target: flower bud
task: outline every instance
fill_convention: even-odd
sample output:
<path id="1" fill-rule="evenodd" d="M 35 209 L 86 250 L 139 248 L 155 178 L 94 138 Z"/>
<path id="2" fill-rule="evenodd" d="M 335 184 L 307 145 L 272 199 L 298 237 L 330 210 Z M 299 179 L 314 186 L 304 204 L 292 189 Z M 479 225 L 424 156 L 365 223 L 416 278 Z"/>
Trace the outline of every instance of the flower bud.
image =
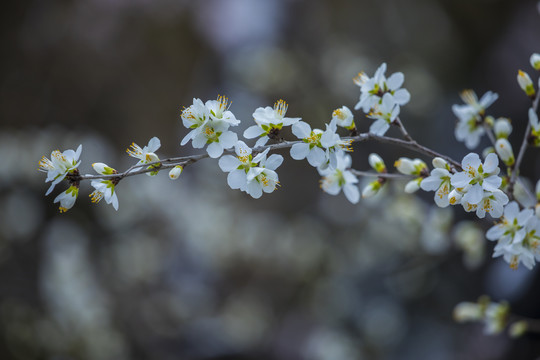
<path id="1" fill-rule="evenodd" d="M 410 175 L 420 175 L 421 171 L 427 170 L 427 166 L 422 160 L 418 159 L 411 160 L 410 158 L 402 157 L 395 162 L 394 165 L 397 169 L 397 170 L 403 174 Z"/>
<path id="2" fill-rule="evenodd" d="M 470 302 L 459 302 L 455 307 L 453 312 L 453 316 L 455 321 L 460 323 L 472 321 L 480 321 L 483 317 L 483 312 L 481 307 L 479 304 Z"/>
<path id="3" fill-rule="evenodd" d="M 395 162 L 394 165 L 399 172 L 403 174 L 409 175 L 414 173 L 415 169 L 413 161 L 411 159 L 404 157 L 402 157 Z"/>
<path id="4" fill-rule="evenodd" d="M 540 146 L 540 125 L 539 121 L 538 116 L 532 107 L 528 110 L 529 123 L 531 127 L 531 136 L 530 141 L 532 145 L 536 146 Z"/>
<path id="5" fill-rule="evenodd" d="M 373 169 L 379 173 L 383 173 L 387 172 L 385 164 L 383 160 L 379 155 L 375 153 L 371 153 L 368 158 L 368 161 L 370 165 Z"/>
<path id="6" fill-rule="evenodd" d="M 170 170 L 169 174 L 169 178 L 172 180 L 176 180 L 179 177 L 183 170 L 183 166 L 179 165 L 176 166 Z"/>
<path id="7" fill-rule="evenodd" d="M 408 182 L 403 190 L 407 193 L 413 193 L 420 189 L 420 184 L 423 178 L 419 177 Z"/>
<path id="8" fill-rule="evenodd" d="M 368 198 L 373 196 L 377 194 L 381 187 L 381 182 L 377 180 L 376 180 L 372 182 L 371 182 L 363 189 L 362 194 L 362 198 Z"/>
<path id="9" fill-rule="evenodd" d="M 506 166 L 511 166 L 514 164 L 515 160 L 511 144 L 509 143 L 507 139 L 503 138 L 496 140 L 495 148 L 497 153 L 501 159 L 502 159 Z"/>
<path id="10" fill-rule="evenodd" d="M 538 71 L 540 71 L 540 54 L 536 53 L 533 53 L 530 58 L 530 63 L 533 68 Z"/>
<path id="11" fill-rule="evenodd" d="M 525 320 L 521 320 L 521 321 L 514 322 L 509 328 L 509 333 L 510 337 L 515 338 L 521 337 L 523 335 L 527 332 L 528 328 L 528 324 Z"/>
<path id="12" fill-rule="evenodd" d="M 531 79 L 529 75 L 521 70 L 519 70 L 518 73 L 517 79 L 518 83 L 521 88 L 529 97 L 534 98 L 535 94 L 535 90 Z"/>
<path id="13" fill-rule="evenodd" d="M 349 129 L 347 130 L 351 130 L 355 128 L 354 119 L 353 115 L 349 108 L 345 106 L 342 107 L 333 111 L 332 116 L 332 120 L 335 120 L 337 125 Z"/>
<path id="14" fill-rule="evenodd" d="M 500 303 L 490 303 L 487 307 L 485 313 L 485 325 L 484 332 L 487 334 L 498 334 L 502 332 L 506 326 L 508 321 L 508 315 L 510 308 L 507 302 L 502 302 Z"/>
<path id="15" fill-rule="evenodd" d="M 486 124 L 491 127 L 495 126 L 494 125 L 495 119 L 493 118 L 494 117 L 489 115 L 485 117 L 484 122 Z"/>
<path id="16" fill-rule="evenodd" d="M 494 153 L 495 153 L 495 151 L 494 147 L 490 146 L 486 147 L 482 152 L 482 157 L 485 159 L 489 154 Z"/>
<path id="17" fill-rule="evenodd" d="M 432 161 L 433 166 L 436 168 L 447 169 L 448 171 L 449 167 L 449 166 L 446 160 L 445 160 L 440 157 L 435 157 Z"/>
<path id="18" fill-rule="evenodd" d="M 103 163 L 93 163 L 92 166 L 94 170 L 98 173 L 102 175 L 110 175 L 115 174 L 118 172 L 116 170 Z"/>
<path id="19" fill-rule="evenodd" d="M 512 126 L 508 118 L 500 118 L 495 121 L 494 127 L 494 131 L 497 139 L 502 138 L 508 138 L 509 135 L 512 131 Z"/>

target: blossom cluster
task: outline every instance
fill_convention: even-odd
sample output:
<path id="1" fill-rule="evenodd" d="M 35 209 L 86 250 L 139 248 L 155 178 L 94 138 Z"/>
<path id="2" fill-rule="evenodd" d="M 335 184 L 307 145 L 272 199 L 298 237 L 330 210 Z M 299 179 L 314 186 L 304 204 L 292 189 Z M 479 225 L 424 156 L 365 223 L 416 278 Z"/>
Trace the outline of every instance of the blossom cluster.
<path id="1" fill-rule="evenodd" d="M 349 202 L 356 203 L 361 199 L 376 195 L 391 176 L 406 178 L 405 192 L 412 193 L 420 189 L 435 192 L 434 201 L 437 206 L 460 205 L 467 212 L 474 212 L 478 218 L 490 217 L 503 219 L 488 231 L 487 238 L 497 242 L 493 256 L 501 256 L 515 269 L 521 261 L 529 270 L 540 258 L 538 250 L 540 227 L 540 184 L 536 190 L 536 213 L 531 207 L 531 202 L 518 199 L 517 187 L 523 187 L 518 177 L 519 165 L 524 146 L 516 159 L 509 138 L 513 129 L 510 119 L 487 115 L 486 110 L 499 98 L 496 93 L 489 91 L 479 98 L 471 89 L 461 92 L 463 103 L 454 105 L 451 109 L 457 118 L 455 137 L 471 150 L 477 148 L 486 134 L 493 144 L 482 152 L 482 156 L 475 152 L 468 153 L 460 163 L 417 144 L 408 134 L 399 118 L 400 108 L 410 101 L 410 93 L 403 87 L 404 75 L 399 71 L 386 78 L 387 65 L 383 63 L 371 77 L 362 72 L 352 80 L 360 89 L 359 100 L 353 109 L 363 111 L 367 119 L 375 120 L 370 124 L 368 133 L 360 133 L 351 110 L 346 105 L 334 110 L 323 128 L 316 128 L 299 117 L 287 117 L 288 104 L 283 100 L 277 100 L 273 106 L 259 107 L 252 114 L 254 122 L 241 133 L 246 141 L 256 139 L 252 148 L 233 130 L 242 122 L 231 112 L 228 98 L 223 96 L 205 102 L 195 97 L 192 103 L 181 111 L 180 120 L 188 132 L 180 142 L 181 147 L 190 142 L 195 149 L 205 149 L 206 155 L 162 160 L 157 153 L 162 144 L 157 137 L 151 138 L 146 146 L 141 147 L 133 142 L 127 150 L 127 154 L 138 161 L 123 174 L 101 161 L 91 165 L 98 175 L 81 175 L 78 169 L 82 145 L 77 150 L 53 151 L 50 159 L 43 157 L 38 168 L 47 173 L 46 182 L 51 182 L 47 195 L 65 178 L 70 186 L 53 200 L 60 203 L 60 211 L 65 212 L 73 206 L 78 196 L 80 181 L 89 179 L 94 190 L 90 195 L 92 202 L 104 200 L 118 210 L 117 185 L 125 176 L 142 173 L 155 177 L 163 169 L 169 169 L 169 179 L 178 179 L 186 166 L 204 157 L 217 158 L 220 169 L 227 174 L 227 183 L 231 188 L 240 190 L 255 198 L 274 191 L 280 184 L 277 170 L 284 161 L 283 155 L 269 153 L 280 148 L 290 148 L 289 153 L 293 160 L 306 160 L 321 175 L 320 188 L 329 195 L 337 195 L 342 191 Z M 432 157 L 432 170 L 423 160 L 402 157 L 393 163 L 398 173 L 390 174 L 382 158 L 376 154 L 369 154 L 368 161 L 374 172 L 363 172 L 352 169 L 352 142 L 368 138 L 390 140 L 385 134 L 392 124 L 401 130 L 406 144 Z M 524 145 L 540 146 L 540 125 L 536 111 L 538 104 L 537 92 L 529 75 L 520 69 L 517 78 L 518 85 L 533 101 L 528 113 L 528 128 Z M 286 141 L 281 137 L 283 129 L 290 126 L 296 141 Z M 360 175 L 375 177 L 360 191 L 358 187 Z M 538 71 L 539 54 L 531 56 L 531 65 Z M 506 174 L 499 168 L 503 163 L 506 168 Z"/>
<path id="2" fill-rule="evenodd" d="M 382 136 L 396 120 L 400 112 L 400 106 L 406 105 L 410 99 L 410 93 L 405 89 L 401 88 L 404 81 L 404 75 L 400 72 L 395 73 L 386 79 L 385 73 L 388 66 L 384 62 L 376 71 L 373 77 L 368 77 L 364 72 L 360 73 L 354 79 L 355 84 L 359 86 L 361 93 L 359 101 L 355 106 L 355 110 L 361 109 L 371 119 L 375 120 L 370 127 L 370 132 L 376 135 Z"/>

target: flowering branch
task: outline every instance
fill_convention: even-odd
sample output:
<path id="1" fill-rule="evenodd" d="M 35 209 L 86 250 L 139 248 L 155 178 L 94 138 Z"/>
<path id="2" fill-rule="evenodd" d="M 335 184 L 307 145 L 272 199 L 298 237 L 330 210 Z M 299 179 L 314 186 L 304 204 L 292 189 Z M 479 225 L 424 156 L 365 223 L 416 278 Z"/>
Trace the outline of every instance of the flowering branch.
<path id="1" fill-rule="evenodd" d="M 534 211 L 526 208 L 513 192 L 527 143 L 540 145 L 540 126 L 536 115 L 539 99 L 528 75 L 520 71 L 518 77 L 519 84 L 533 100 L 533 106 L 529 111 L 529 121 L 524 139 L 516 162 L 508 138 L 512 128 L 508 119 L 486 116 L 486 110 L 499 96 L 489 91 L 479 99 L 471 89 L 460 94 L 465 104 L 452 106 L 452 111 L 459 118 L 454 135 L 470 149 L 477 147 L 482 136 L 487 134 L 494 146 L 483 161 L 477 153 L 471 152 L 459 162 L 450 157 L 420 144 L 409 134 L 399 116 L 400 108 L 409 102 L 411 94 L 403 87 L 404 77 L 401 72 L 385 77 L 386 64 L 382 64 L 371 78 L 361 72 L 353 81 L 360 87 L 360 98 L 354 110 L 361 109 L 372 122 L 368 132 L 359 133 L 351 110 L 345 106 L 333 111 L 331 120 L 324 130 L 313 128 L 298 117 L 285 117 L 289 106 L 282 100 L 278 100 L 273 107 L 258 107 L 253 114 L 255 124 L 248 127 L 242 135 L 247 139 L 257 139 L 253 148 L 238 139 L 238 135 L 229 129 L 241 123 L 229 109 L 228 99 L 222 96 L 204 103 L 199 99 L 193 99 L 193 104 L 183 110 L 181 116 L 183 125 L 190 130 L 181 141 L 182 146 L 191 141 L 193 148 L 206 149 L 206 153 L 188 156 L 160 159 L 156 153 L 162 143 L 154 137 L 142 148 L 133 142 L 127 153 L 139 161 L 121 173 L 102 162 L 91 164 L 98 175 L 79 174 L 81 145 L 77 150 L 53 151 L 50 160 L 44 157 L 40 163 L 40 170 L 47 172 L 46 182 L 52 182 L 47 194 L 63 179 L 67 179 L 70 185 L 68 189 L 56 197 L 54 202 L 60 202 L 60 211 L 66 211 L 74 205 L 81 181 L 90 180 L 95 191 L 90 195 L 94 203 L 104 199 L 118 210 L 117 185 L 126 177 L 143 174 L 153 176 L 164 170 L 169 170 L 170 179 L 177 179 L 185 167 L 207 158 L 219 159 L 218 166 L 227 174 L 227 183 L 233 189 L 244 191 L 254 198 L 273 192 L 279 184 L 277 169 L 284 160 L 282 155 L 269 153 L 287 149 L 294 160 L 306 160 L 320 173 L 322 190 L 331 195 L 338 195 L 342 190 L 348 200 L 355 204 L 359 201 L 358 176 L 377 178 L 362 190 L 362 198 L 374 196 L 389 179 L 408 179 L 404 191 L 410 193 L 420 190 L 434 191 L 434 201 L 437 206 L 462 205 L 464 210 L 483 218 L 488 214 L 493 218 L 503 218 L 486 235 L 489 240 L 497 241 L 494 256 L 502 256 L 515 269 L 521 262 L 530 269 L 540 257 L 540 217 L 533 217 Z M 383 159 L 376 154 L 370 154 L 368 160 L 375 172 L 351 169 L 352 144 L 372 141 L 401 147 L 432 158 L 433 170 L 421 159 L 400 158 L 393 164 L 398 173 L 389 173 Z M 499 159 L 511 170 L 510 180 L 505 183 L 500 175 Z M 292 133 L 298 140 L 292 141 L 281 139 L 280 134 L 284 126 L 291 126 Z M 386 132 L 393 124 L 400 129 L 403 139 L 386 136 Z M 350 136 L 339 136 L 338 126 L 347 129 Z M 540 205 L 540 181 L 535 192 Z"/>

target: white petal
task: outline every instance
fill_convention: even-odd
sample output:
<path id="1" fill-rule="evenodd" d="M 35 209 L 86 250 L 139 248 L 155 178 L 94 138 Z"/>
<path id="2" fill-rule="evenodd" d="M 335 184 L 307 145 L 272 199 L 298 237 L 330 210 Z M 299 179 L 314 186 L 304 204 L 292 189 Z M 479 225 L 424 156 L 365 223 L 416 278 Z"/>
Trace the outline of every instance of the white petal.
<path id="1" fill-rule="evenodd" d="M 318 147 L 314 147 L 307 155 L 307 159 L 310 165 L 314 167 L 317 167 L 323 164 L 326 160 L 326 154 L 324 150 Z"/>
<path id="2" fill-rule="evenodd" d="M 498 176 L 494 175 L 483 180 L 483 184 L 482 186 L 484 190 L 489 191 L 497 191 L 502 183 L 502 179 Z"/>
<path id="3" fill-rule="evenodd" d="M 442 182 L 442 180 L 437 176 L 430 176 L 428 177 L 423 179 L 421 183 L 420 184 L 420 188 L 425 191 L 433 191 L 438 190 Z"/>
<path id="4" fill-rule="evenodd" d="M 297 143 L 292 146 L 290 150 L 290 154 L 293 159 L 297 160 L 301 160 L 305 158 L 309 153 L 309 144 L 305 143 Z"/>
<path id="5" fill-rule="evenodd" d="M 241 163 L 239 159 L 238 158 L 231 155 L 225 155 L 220 158 L 218 163 L 223 172 L 230 172 L 238 167 Z"/>
<path id="6" fill-rule="evenodd" d="M 388 78 L 386 82 L 389 89 L 391 90 L 395 90 L 401 87 L 404 81 L 404 77 L 403 73 L 399 72 L 393 74 Z"/>
<path id="7" fill-rule="evenodd" d="M 467 168 L 469 166 L 473 167 L 474 169 L 478 169 L 481 164 L 482 164 L 479 156 L 477 153 L 473 153 L 471 152 L 464 157 L 461 164 L 463 169 Z"/>
<path id="8" fill-rule="evenodd" d="M 247 190 L 246 188 L 247 193 L 251 195 L 254 198 L 260 198 L 262 195 L 262 189 L 261 185 L 257 182 L 256 181 L 252 181 L 247 184 Z"/>
<path id="9" fill-rule="evenodd" d="M 248 139 L 252 139 L 253 138 L 258 137 L 265 133 L 265 131 L 260 127 L 256 125 L 254 125 L 249 127 L 244 131 L 243 136 Z"/>
<path id="10" fill-rule="evenodd" d="M 256 167 L 249 169 L 249 170 L 247 174 L 247 181 L 250 182 L 254 180 L 255 178 L 256 177 L 262 173 L 265 169 L 261 167 Z"/>
<path id="11" fill-rule="evenodd" d="M 241 189 L 245 187 L 246 183 L 246 174 L 244 170 L 237 170 L 239 169 L 231 171 L 227 177 L 227 182 L 229 186 L 233 189 Z"/>
<path id="12" fill-rule="evenodd" d="M 505 229 L 501 224 L 500 226 L 499 224 L 492 227 L 487 231 L 486 236 L 487 239 L 493 241 L 497 240 L 503 236 L 505 231 Z"/>
<path id="13" fill-rule="evenodd" d="M 244 156 L 248 155 L 252 153 L 252 149 L 248 146 L 242 141 L 238 141 L 235 145 L 235 151 L 238 156 Z"/>
<path id="14" fill-rule="evenodd" d="M 161 144 L 159 138 L 155 137 L 153 137 L 149 142 L 147 148 L 147 152 L 154 152 L 158 150 L 160 148 Z"/>
<path id="15" fill-rule="evenodd" d="M 208 140 L 204 134 L 205 133 L 199 132 L 193 137 L 192 142 L 192 146 L 195 148 L 202 148 L 206 145 Z"/>
<path id="16" fill-rule="evenodd" d="M 348 184 L 343 187 L 343 191 L 345 195 L 350 202 L 354 204 L 358 203 L 360 196 L 360 194 L 357 186 L 350 184 Z"/>
<path id="17" fill-rule="evenodd" d="M 210 157 L 213 158 L 217 158 L 223 154 L 223 148 L 221 144 L 216 142 L 212 142 L 207 148 L 207 152 Z"/>
<path id="18" fill-rule="evenodd" d="M 484 192 L 482 188 L 482 187 L 477 184 L 476 184 L 471 187 L 463 197 L 462 201 L 465 202 L 472 204 L 478 204 L 482 200 Z"/>
<path id="19" fill-rule="evenodd" d="M 231 131 L 225 131 L 219 138 L 219 142 L 222 146 L 224 149 L 228 149 L 234 146 L 238 140 L 237 134 Z"/>
<path id="20" fill-rule="evenodd" d="M 488 154 L 485 160 L 483 168 L 485 174 L 486 173 L 493 173 L 496 169 L 498 166 L 499 160 L 498 162 L 498 157 L 495 153 L 491 153 L 489 154 Z"/>
<path id="21" fill-rule="evenodd" d="M 118 211 L 119 205 L 118 199 L 116 193 L 113 193 L 111 200 L 113 208 L 117 211 Z"/>
<path id="22" fill-rule="evenodd" d="M 406 105 L 410 100 L 410 92 L 405 89 L 399 89 L 393 95 L 395 103 L 399 105 Z"/>
<path id="23" fill-rule="evenodd" d="M 462 188 L 468 185 L 471 180 L 471 179 L 465 171 L 451 175 L 451 183 L 454 187 L 458 188 Z"/>
<path id="24" fill-rule="evenodd" d="M 181 142 L 181 146 L 183 146 L 192 139 L 195 134 L 196 134 L 195 130 L 192 130 L 183 138 Z"/>
<path id="25" fill-rule="evenodd" d="M 370 127 L 370 132 L 374 134 L 379 136 L 383 136 L 389 128 L 390 126 L 386 120 L 382 119 L 377 119 Z"/>
<path id="26" fill-rule="evenodd" d="M 302 139 L 303 139 L 307 137 L 311 134 L 311 129 L 310 125 L 305 122 L 301 121 L 298 122 L 292 125 L 292 132 L 297 138 Z"/>
<path id="27" fill-rule="evenodd" d="M 274 170 L 279 167 L 282 163 L 284 159 L 283 156 L 276 154 L 272 154 L 266 161 L 264 165 L 265 167 L 266 168 L 270 170 Z"/>
<path id="28" fill-rule="evenodd" d="M 260 138 L 256 141 L 255 146 L 255 147 L 264 146 L 267 142 L 269 140 L 268 136 L 264 136 Z"/>

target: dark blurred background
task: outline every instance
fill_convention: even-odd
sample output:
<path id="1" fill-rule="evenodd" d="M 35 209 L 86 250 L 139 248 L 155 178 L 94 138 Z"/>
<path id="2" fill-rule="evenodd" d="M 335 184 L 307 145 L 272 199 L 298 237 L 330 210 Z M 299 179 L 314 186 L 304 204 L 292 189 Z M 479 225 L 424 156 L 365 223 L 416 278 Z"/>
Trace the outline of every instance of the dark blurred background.
<path id="1" fill-rule="evenodd" d="M 207 159 L 187 168 L 175 183 L 165 176 L 128 178 L 118 186 L 120 210 L 89 202 L 90 185 L 83 182 L 76 207 L 62 215 L 52 200 L 66 185 L 62 184 L 46 199 L 45 175 L 36 171 L 39 159 L 57 149 L 63 150 L 83 144 L 81 172 L 91 173 L 91 163 L 100 161 L 122 170 L 134 163 L 124 152 L 131 142 L 144 146 L 153 135 L 162 139 L 161 158 L 197 153 L 190 145 L 180 148 L 180 139 L 187 133 L 179 119 L 180 109 L 191 104 L 194 97 L 206 100 L 225 94 L 232 102 L 231 110 L 242 120 L 238 133 L 250 125 L 252 111 L 282 98 L 290 104 L 288 114 L 320 127 L 331 118 L 332 110 L 345 105 L 353 109 L 360 92 L 351 79 L 362 70 L 370 76 L 383 61 L 389 65 L 387 75 L 401 70 L 412 97 L 401 116 L 410 133 L 421 143 L 460 160 L 468 151 L 453 138 L 454 117 L 450 105 L 460 102 L 458 91 L 472 87 L 480 95 L 491 89 L 501 96 L 488 113 L 511 118 L 515 132 L 509 137 L 517 149 L 526 124 L 529 102 L 515 82 L 518 68 L 532 74 L 528 56 L 540 50 L 540 17 L 537 1 L 471 0 L 350 1 L 340 0 L 127 0 L 37 1 L 18 0 L 5 5 L 0 15 L 2 60 L 0 76 L 0 359 L 443 359 L 533 359 L 540 356 L 540 337 L 532 334 L 513 341 L 507 335 L 485 336 L 481 325 L 454 324 L 451 309 L 460 301 L 474 301 L 482 294 L 509 301 L 516 314 L 540 318 L 538 271 L 512 270 L 501 259 L 490 260 L 493 245 L 482 238 L 491 221 L 472 223 L 475 217 L 460 210 L 434 208 L 432 194 L 404 195 L 402 183 L 390 184 L 381 195 L 352 206 L 341 193 L 337 198 L 320 192 L 318 173 L 305 162 L 295 162 L 284 152 L 285 162 L 278 171 L 282 188 L 258 200 L 229 189 L 216 161 Z M 377 151 L 390 167 L 398 157 L 417 154 L 374 143 L 355 144 L 354 168 L 368 170 L 367 155 Z M 533 181 L 540 178 L 538 151 L 528 151 L 522 172 Z M 355 111 L 357 127 L 366 132 L 371 122 Z"/>

